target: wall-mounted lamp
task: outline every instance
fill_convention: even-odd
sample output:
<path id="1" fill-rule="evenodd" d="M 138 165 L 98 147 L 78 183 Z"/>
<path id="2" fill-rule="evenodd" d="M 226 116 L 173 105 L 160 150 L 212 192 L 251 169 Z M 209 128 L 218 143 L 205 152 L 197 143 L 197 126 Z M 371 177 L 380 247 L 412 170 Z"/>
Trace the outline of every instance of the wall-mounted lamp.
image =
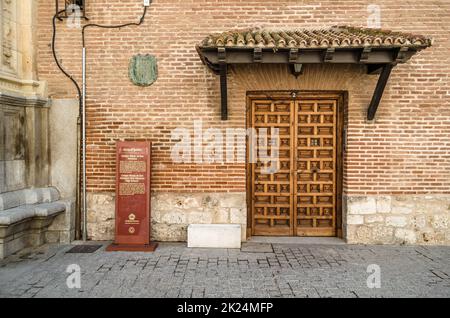
<path id="1" fill-rule="evenodd" d="M 86 0 L 55 0 L 56 4 L 56 13 L 59 20 L 63 20 L 61 19 L 66 18 L 74 14 L 79 14 L 80 18 L 82 18 L 87 19 L 86 14 Z M 59 13 L 64 7 L 64 13 L 63 11 L 60 15 Z"/>

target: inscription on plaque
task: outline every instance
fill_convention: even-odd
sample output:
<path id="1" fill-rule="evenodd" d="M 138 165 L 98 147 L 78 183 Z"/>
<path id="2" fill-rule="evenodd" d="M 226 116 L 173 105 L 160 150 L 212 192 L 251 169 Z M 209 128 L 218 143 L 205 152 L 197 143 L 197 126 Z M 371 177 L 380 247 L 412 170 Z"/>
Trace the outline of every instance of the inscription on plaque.
<path id="1" fill-rule="evenodd" d="M 150 241 L 150 198 L 151 142 L 117 142 L 116 166 L 116 235 L 115 244 L 130 245 L 148 245 Z"/>

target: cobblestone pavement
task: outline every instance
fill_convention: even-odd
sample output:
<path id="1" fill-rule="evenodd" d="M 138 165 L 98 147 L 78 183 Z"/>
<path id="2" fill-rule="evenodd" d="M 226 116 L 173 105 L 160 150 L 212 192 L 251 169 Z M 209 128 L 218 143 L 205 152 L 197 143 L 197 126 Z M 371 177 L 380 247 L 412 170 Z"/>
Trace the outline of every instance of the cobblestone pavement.
<path id="1" fill-rule="evenodd" d="M 233 249 L 189 249 L 182 243 L 162 243 L 155 253 L 104 252 L 104 247 L 92 254 L 65 254 L 71 246 L 47 246 L 39 252 L 20 257 L 12 257 L 0 263 L 0 297 L 265 297 L 450 297 L 450 247 L 396 246 L 328 245 L 295 245 L 273 244 L 273 252 L 259 253 L 243 252 Z M 69 274 L 65 271 L 70 264 L 78 264 L 81 269 L 81 289 L 69 289 L 65 283 Z M 367 288 L 367 267 L 371 264 L 378 264 L 381 270 L 381 288 Z"/>

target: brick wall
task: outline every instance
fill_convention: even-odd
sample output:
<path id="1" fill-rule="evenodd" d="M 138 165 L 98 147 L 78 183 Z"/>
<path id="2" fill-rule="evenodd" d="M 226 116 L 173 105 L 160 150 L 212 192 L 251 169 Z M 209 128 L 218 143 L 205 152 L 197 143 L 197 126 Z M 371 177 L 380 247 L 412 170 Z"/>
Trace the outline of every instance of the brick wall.
<path id="1" fill-rule="evenodd" d="M 88 187 L 91 192 L 114 191 L 114 144 L 116 139 L 149 139 L 154 141 L 154 164 L 153 187 L 156 191 L 195 192 L 245 192 L 245 166 L 241 164 L 214 165 L 173 164 L 169 156 L 173 143 L 170 139 L 171 131 L 176 127 L 192 128 L 193 120 L 201 118 L 206 128 L 245 127 L 245 90 L 264 89 L 340 89 L 349 91 L 348 126 L 348 149 L 345 160 L 345 191 L 349 194 L 391 194 L 450 193 L 450 65 L 449 56 L 450 2 L 425 0 L 403 2 L 381 1 L 322 1 L 154 0 L 143 26 L 111 30 L 88 29 L 86 38 L 88 71 L 87 81 L 88 123 Z M 380 4 L 382 28 L 418 33 L 435 38 L 434 46 L 416 55 L 408 63 L 395 68 L 385 93 L 374 123 L 365 123 L 365 112 L 378 76 L 366 76 L 363 69 L 356 66 L 307 66 L 304 75 L 295 80 L 283 66 L 264 67 L 232 67 L 230 71 L 230 120 L 225 122 L 220 121 L 219 81 L 202 65 L 194 47 L 207 33 L 257 26 L 288 28 L 323 27 L 339 24 L 366 26 L 367 16 L 367 4 Z M 38 71 L 40 79 L 48 81 L 49 95 L 54 98 L 76 97 L 76 92 L 71 84 L 57 69 L 51 55 L 51 16 L 54 11 L 54 1 L 39 0 L 39 28 Z M 117 1 L 97 0 L 88 2 L 87 11 L 92 23 L 120 23 L 137 21 L 142 11 L 142 0 L 125 0 Z M 58 23 L 58 54 L 65 68 L 80 81 L 81 59 L 80 31 Z M 149 88 L 143 88 L 132 85 L 128 78 L 128 65 L 130 57 L 139 53 L 152 53 L 158 58 L 159 80 Z"/>

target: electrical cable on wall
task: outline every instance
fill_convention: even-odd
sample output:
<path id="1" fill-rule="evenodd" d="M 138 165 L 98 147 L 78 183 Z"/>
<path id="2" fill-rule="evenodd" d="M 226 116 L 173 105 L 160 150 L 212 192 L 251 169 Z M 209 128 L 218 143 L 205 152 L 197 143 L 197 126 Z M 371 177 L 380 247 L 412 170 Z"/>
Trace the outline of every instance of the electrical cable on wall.
<path id="1" fill-rule="evenodd" d="M 80 109 L 80 116 L 81 114 L 81 89 L 77 81 L 66 71 L 65 70 L 60 63 L 57 57 L 55 45 L 56 41 L 56 19 L 67 10 L 61 10 L 53 16 L 52 23 L 53 30 L 52 37 L 52 45 L 51 43 L 53 57 L 58 67 L 63 74 L 71 80 L 71 81 L 75 86 L 76 87 L 79 99 Z"/>
<path id="2" fill-rule="evenodd" d="M 62 66 L 57 57 L 55 45 L 56 43 L 56 20 L 61 14 L 65 13 L 65 9 L 61 10 L 53 16 L 52 23 L 53 32 L 52 33 L 52 45 L 51 43 L 53 57 L 57 65 L 60 70 L 65 76 L 69 78 L 76 88 L 79 97 L 80 105 L 80 116 L 81 114 L 81 89 L 78 83 Z M 85 48 L 85 31 L 88 27 L 111 28 L 118 28 L 130 26 L 140 26 L 144 21 L 147 11 L 147 6 L 144 6 L 144 12 L 138 23 L 129 23 L 118 25 L 109 25 L 111 26 L 106 25 L 92 24 L 88 24 L 82 27 L 82 44 Z"/>
<path id="3" fill-rule="evenodd" d="M 85 35 L 86 28 L 95 27 L 107 29 L 116 29 L 131 26 L 139 26 L 144 23 L 144 20 L 147 12 L 147 8 L 151 1 L 146 0 L 144 3 L 144 10 L 139 22 L 135 22 L 116 25 L 102 25 L 93 23 L 87 24 L 82 27 L 82 86 L 81 88 L 76 80 L 66 71 L 64 69 L 58 60 L 55 47 L 56 41 L 56 19 L 67 10 L 62 10 L 55 14 L 53 18 L 53 22 L 52 51 L 54 59 L 58 67 L 64 75 L 68 77 L 75 86 L 78 92 L 80 109 L 79 111 L 82 124 L 81 135 L 81 141 L 82 173 L 82 195 L 83 228 L 82 235 L 85 242 L 87 239 L 87 215 L 86 192 L 86 101 L 86 58 Z"/>
<path id="4" fill-rule="evenodd" d="M 104 25 L 96 24 L 92 23 L 84 25 L 82 28 L 82 46 L 85 47 L 85 30 L 89 27 L 95 27 L 109 29 L 113 29 L 125 27 L 130 26 L 140 26 L 144 21 L 147 11 L 147 6 L 144 6 L 144 10 L 143 14 L 138 23 L 129 23 L 117 25 Z"/>

